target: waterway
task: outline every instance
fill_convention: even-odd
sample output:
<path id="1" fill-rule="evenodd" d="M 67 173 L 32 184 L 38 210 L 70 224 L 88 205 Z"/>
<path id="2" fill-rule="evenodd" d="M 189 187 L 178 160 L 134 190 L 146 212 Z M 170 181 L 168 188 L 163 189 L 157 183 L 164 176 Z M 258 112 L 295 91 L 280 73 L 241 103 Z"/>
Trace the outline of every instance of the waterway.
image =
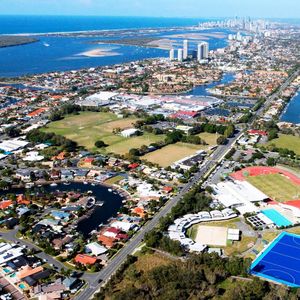
<path id="1" fill-rule="evenodd" d="M 111 217 L 115 217 L 122 204 L 123 197 L 114 191 L 110 193 L 108 187 L 101 185 L 95 185 L 79 183 L 70 183 L 69 185 L 59 184 L 54 187 L 47 185 L 40 187 L 35 187 L 32 189 L 11 189 L 7 192 L 8 191 L 0 191 L 0 196 L 8 193 L 12 194 L 39 193 L 53 193 L 56 191 L 61 191 L 65 192 L 72 191 L 78 191 L 81 193 L 92 191 L 92 196 L 95 197 L 97 202 L 103 202 L 103 206 L 95 206 L 93 209 L 93 213 L 87 218 L 78 223 L 78 231 L 82 233 L 86 238 L 90 232 L 98 228 L 99 224 L 105 224 Z"/>
<path id="2" fill-rule="evenodd" d="M 282 115 L 280 120 L 286 122 L 288 122 L 296 124 L 300 124 L 300 89 L 297 93 L 291 100 L 284 111 Z"/>
<path id="3" fill-rule="evenodd" d="M 170 51 L 154 48 L 149 48 L 125 45 L 93 44 L 90 42 L 112 39 L 109 37 L 103 37 L 100 33 L 98 37 L 73 37 L 41 35 L 36 37 L 40 40 L 34 43 L 12 47 L 0 48 L 0 77 L 15 77 L 30 74 L 41 73 L 53 71 L 63 71 L 117 64 L 149 58 L 168 57 Z M 214 33 L 217 31 L 224 34 L 224 38 L 218 38 L 213 35 L 206 38 L 210 45 L 210 49 L 224 48 L 228 44 L 227 39 L 227 35 L 232 32 L 226 29 L 196 30 L 187 28 L 181 29 L 177 26 L 188 26 L 197 25 L 201 19 L 185 19 L 137 18 L 91 18 L 77 17 L 71 18 L 65 17 L 58 17 L 9 16 L 0 18 L 0 34 L 35 33 L 99 30 L 116 30 L 113 39 L 126 38 L 137 38 L 136 34 L 132 33 L 122 33 L 118 36 L 118 29 L 122 30 L 130 28 L 135 29 L 147 28 L 152 30 L 145 32 L 140 32 L 139 35 L 145 38 L 150 37 L 154 37 L 158 39 L 167 38 L 171 38 L 174 42 L 175 48 L 182 47 L 182 42 L 186 33 Z M 80 54 L 97 49 L 107 52 L 107 56 L 97 57 L 88 57 Z M 196 46 L 199 41 L 195 39 L 190 39 L 190 50 L 196 49 Z M 176 27 L 176 30 L 170 29 Z"/>
<path id="4" fill-rule="evenodd" d="M 210 89 L 222 84 L 228 84 L 234 80 L 234 78 L 235 78 L 233 73 L 224 73 L 224 74 L 221 80 L 217 81 L 204 85 L 197 86 L 193 88 L 193 90 L 185 94 L 185 95 L 200 96 L 211 96 L 211 95 L 208 91 L 208 89 Z"/>

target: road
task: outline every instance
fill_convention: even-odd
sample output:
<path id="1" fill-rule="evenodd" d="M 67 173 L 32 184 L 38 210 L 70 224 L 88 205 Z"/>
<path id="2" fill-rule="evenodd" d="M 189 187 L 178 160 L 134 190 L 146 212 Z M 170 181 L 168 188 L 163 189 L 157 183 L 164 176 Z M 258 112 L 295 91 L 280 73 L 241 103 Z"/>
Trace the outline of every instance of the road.
<path id="1" fill-rule="evenodd" d="M 66 268 L 62 263 L 54 259 L 52 256 L 45 253 L 39 248 L 28 240 L 17 238 L 16 235 L 18 231 L 18 226 L 14 229 L 9 231 L 4 232 L 0 232 L 0 236 L 4 239 L 13 243 L 22 245 L 27 247 L 27 249 L 34 249 L 40 251 L 40 252 L 36 254 L 36 256 L 43 260 L 45 260 L 50 264 L 54 266 L 57 270 L 61 270 L 63 268 L 67 269 Z"/>

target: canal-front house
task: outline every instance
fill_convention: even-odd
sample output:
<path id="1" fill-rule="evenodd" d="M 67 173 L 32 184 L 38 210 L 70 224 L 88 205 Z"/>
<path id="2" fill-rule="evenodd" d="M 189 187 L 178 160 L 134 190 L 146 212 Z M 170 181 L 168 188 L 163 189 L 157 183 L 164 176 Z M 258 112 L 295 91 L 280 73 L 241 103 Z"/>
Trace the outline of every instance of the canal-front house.
<path id="1" fill-rule="evenodd" d="M 72 181 L 74 178 L 72 171 L 67 169 L 62 169 L 61 172 L 61 180 L 66 181 Z"/>

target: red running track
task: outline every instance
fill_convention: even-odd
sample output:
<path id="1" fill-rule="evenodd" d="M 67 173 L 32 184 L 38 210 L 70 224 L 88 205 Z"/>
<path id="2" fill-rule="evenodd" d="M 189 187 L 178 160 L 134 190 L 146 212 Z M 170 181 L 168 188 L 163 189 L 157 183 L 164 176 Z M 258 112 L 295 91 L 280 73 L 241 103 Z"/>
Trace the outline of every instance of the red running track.
<path id="1" fill-rule="evenodd" d="M 248 167 L 236 172 L 231 174 L 231 176 L 233 179 L 242 181 L 246 180 L 246 176 L 243 174 L 247 173 L 247 176 L 257 176 L 262 175 L 277 174 L 281 174 L 285 176 L 289 179 L 294 183 L 298 185 L 300 185 L 300 178 L 289 172 L 278 168 L 272 167 L 259 166 L 256 166 L 252 167 Z"/>

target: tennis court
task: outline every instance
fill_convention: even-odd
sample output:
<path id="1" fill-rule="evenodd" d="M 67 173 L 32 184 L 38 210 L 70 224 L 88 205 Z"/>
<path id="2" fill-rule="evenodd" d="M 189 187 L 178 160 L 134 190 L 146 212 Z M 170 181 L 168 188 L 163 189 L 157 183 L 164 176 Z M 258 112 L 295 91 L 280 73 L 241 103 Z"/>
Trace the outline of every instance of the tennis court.
<path id="1" fill-rule="evenodd" d="M 274 240 L 262 254 L 258 256 L 256 260 L 251 264 L 250 270 L 251 274 L 256 275 L 263 278 L 292 287 L 300 287 L 300 236 L 291 233 L 283 232 Z"/>

